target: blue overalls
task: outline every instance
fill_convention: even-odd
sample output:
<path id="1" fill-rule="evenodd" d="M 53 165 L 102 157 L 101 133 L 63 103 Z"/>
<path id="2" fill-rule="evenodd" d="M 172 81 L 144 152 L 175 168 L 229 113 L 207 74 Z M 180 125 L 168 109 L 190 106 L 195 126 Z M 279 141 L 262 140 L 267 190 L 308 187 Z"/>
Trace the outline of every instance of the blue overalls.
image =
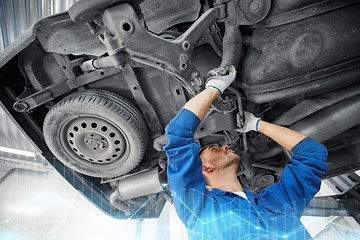
<path id="1" fill-rule="evenodd" d="M 202 172 L 202 163 L 198 154 L 199 146 L 194 140 L 193 135 L 200 122 L 199 118 L 188 109 L 182 109 L 166 128 L 168 143 L 164 148 L 168 157 L 168 178 L 176 211 L 181 220 L 187 228 L 189 239 L 212 239 L 216 240 L 251 239 L 311 239 L 310 235 L 299 220 L 303 211 L 320 188 L 321 180 L 320 174 L 327 172 L 327 151 L 324 146 L 308 137 L 303 140 L 292 149 L 293 156 L 281 175 L 281 179 L 276 183 L 266 188 L 256 195 L 245 189 L 247 200 L 232 192 L 228 192 L 213 188 L 209 191 L 205 186 L 205 182 Z"/>

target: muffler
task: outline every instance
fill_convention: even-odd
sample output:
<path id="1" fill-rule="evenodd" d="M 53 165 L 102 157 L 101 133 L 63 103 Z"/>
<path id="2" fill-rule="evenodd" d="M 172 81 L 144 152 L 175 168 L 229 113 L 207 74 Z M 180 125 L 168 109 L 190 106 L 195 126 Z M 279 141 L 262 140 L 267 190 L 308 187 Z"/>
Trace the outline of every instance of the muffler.
<path id="1" fill-rule="evenodd" d="M 164 179 L 164 175 L 166 171 L 162 170 L 161 172 L 159 168 L 157 168 L 137 173 L 133 175 L 127 176 L 119 180 L 117 187 L 118 194 L 121 200 L 128 200 L 139 197 L 158 193 L 164 191 L 163 186 L 167 181 L 162 179 Z"/>

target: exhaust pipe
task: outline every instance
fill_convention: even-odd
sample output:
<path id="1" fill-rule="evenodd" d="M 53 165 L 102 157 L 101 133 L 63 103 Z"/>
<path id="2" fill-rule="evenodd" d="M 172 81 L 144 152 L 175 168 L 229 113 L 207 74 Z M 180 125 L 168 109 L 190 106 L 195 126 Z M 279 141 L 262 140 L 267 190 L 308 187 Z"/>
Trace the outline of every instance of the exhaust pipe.
<path id="1" fill-rule="evenodd" d="M 325 108 L 325 106 L 320 110 L 316 112 L 316 108 L 319 108 L 319 101 L 311 101 L 315 104 L 308 104 L 306 110 L 304 107 L 306 113 L 302 111 L 296 115 L 294 110 L 297 106 L 280 116 L 274 123 L 276 124 L 294 121 L 294 118 L 298 117 L 297 115 L 306 114 L 311 111 L 315 112 L 288 127 L 304 134 L 321 143 L 322 143 L 351 128 L 359 124 L 360 124 L 360 94 L 357 95 L 353 96 Z M 253 153 L 252 158 L 256 162 L 262 159 L 273 157 L 284 151 L 282 147 L 278 146 L 266 152 Z M 335 94 L 336 98 L 342 97 Z M 329 99 L 329 101 L 334 101 L 333 99 Z M 279 124 L 283 126 L 287 124 Z"/>
<path id="2" fill-rule="evenodd" d="M 311 115 L 292 125 L 290 128 L 306 135 L 321 143 L 359 124 L 360 122 L 360 95 L 356 95 L 356 96 L 349 98 L 331 106 L 321 110 Z"/>
<path id="3" fill-rule="evenodd" d="M 284 113 L 273 121 L 272 123 L 277 124 L 283 126 L 290 126 L 294 124 L 304 118 L 309 116 L 314 113 L 320 110 L 338 103 L 349 98 L 360 94 L 360 84 L 358 84 L 335 91 L 313 98 L 307 99 L 296 105 Z"/>

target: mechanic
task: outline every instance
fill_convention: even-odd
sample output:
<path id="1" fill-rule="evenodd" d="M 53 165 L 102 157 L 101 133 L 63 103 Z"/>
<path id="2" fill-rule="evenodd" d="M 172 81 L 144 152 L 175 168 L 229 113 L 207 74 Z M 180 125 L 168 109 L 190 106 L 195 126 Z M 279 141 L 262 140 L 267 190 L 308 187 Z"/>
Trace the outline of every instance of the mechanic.
<path id="1" fill-rule="evenodd" d="M 259 119 L 249 112 L 245 112 L 245 121 L 240 131 L 244 133 L 251 131 L 257 131 L 271 138 L 286 149 L 292 152 L 293 156 L 281 175 L 281 179 L 276 183 L 262 190 L 256 195 L 242 187 L 237 177 L 237 171 L 241 163 L 241 157 L 226 145 L 221 147 L 212 145 L 201 151 L 199 144 L 195 143 L 193 135 L 198 126 L 203 119 L 212 102 L 234 81 L 236 74 L 236 69 L 232 66 L 228 68 L 218 68 L 209 72 L 211 76 L 207 81 L 205 90 L 188 101 L 166 128 L 166 134 L 169 142 L 163 147 L 168 157 L 168 179 L 173 197 L 174 206 L 179 217 L 186 227 L 190 239 L 312 239 L 300 220 L 303 211 L 320 188 L 321 180 L 321 174 L 327 172 L 327 150 L 323 145 L 300 133 Z"/>

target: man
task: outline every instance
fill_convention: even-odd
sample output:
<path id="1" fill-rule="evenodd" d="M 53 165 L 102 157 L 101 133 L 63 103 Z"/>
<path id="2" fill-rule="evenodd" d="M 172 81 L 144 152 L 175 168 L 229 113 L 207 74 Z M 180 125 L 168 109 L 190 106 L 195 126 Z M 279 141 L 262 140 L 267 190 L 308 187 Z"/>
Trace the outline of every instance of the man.
<path id="1" fill-rule="evenodd" d="M 208 147 L 199 154 L 199 145 L 194 142 L 193 134 L 213 101 L 235 80 L 236 71 L 232 65 L 230 68 L 219 71 L 211 71 L 212 75 L 207 81 L 205 90 L 187 102 L 177 115 L 166 128 L 168 143 L 164 148 L 168 157 L 168 179 L 173 197 L 174 205 L 178 215 L 187 228 L 189 239 L 310 239 L 311 237 L 299 220 L 303 211 L 313 197 L 319 190 L 321 181 L 320 174 L 327 172 L 327 152 L 324 146 L 301 133 L 261 120 L 250 113 L 246 112 L 244 126 L 239 130 L 243 132 L 257 131 L 269 137 L 294 154 L 290 161 L 291 162 L 284 170 L 279 181 L 263 190 L 259 194 L 255 195 L 242 187 L 237 177 L 237 171 L 241 163 L 241 158 L 226 145 L 221 147 L 215 146 Z"/>

